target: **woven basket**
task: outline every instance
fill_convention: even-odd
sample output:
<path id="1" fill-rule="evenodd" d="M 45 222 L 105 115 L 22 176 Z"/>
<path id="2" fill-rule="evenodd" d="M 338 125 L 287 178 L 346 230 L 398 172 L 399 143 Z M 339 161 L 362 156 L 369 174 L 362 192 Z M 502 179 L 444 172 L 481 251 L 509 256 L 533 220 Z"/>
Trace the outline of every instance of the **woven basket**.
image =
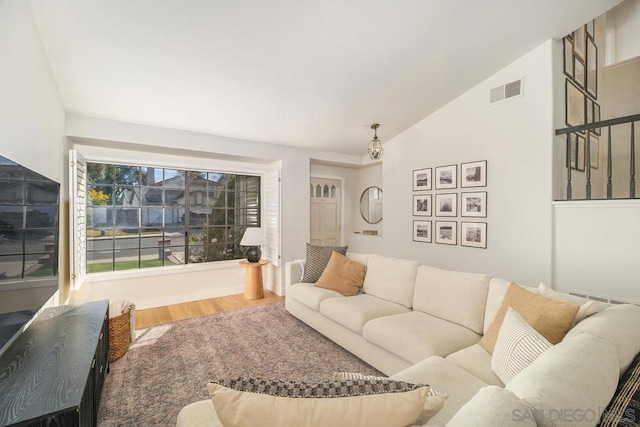
<path id="1" fill-rule="evenodd" d="M 109 361 L 112 362 L 122 357 L 128 350 L 130 343 L 130 308 L 119 315 L 109 319 L 109 350 L 110 352 Z"/>

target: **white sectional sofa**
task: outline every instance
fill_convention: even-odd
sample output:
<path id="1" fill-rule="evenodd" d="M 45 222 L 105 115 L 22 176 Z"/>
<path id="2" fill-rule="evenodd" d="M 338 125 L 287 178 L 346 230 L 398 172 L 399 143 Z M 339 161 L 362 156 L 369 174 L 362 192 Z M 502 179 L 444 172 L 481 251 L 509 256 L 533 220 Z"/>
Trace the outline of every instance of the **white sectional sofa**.
<path id="1" fill-rule="evenodd" d="M 640 349 L 640 307 L 632 305 L 613 305 L 598 303 L 598 313 L 583 320 L 571 329 L 562 341 L 544 353 L 505 386 L 491 368 L 491 354 L 478 344 L 499 310 L 510 282 L 485 275 L 442 270 L 408 260 L 396 259 L 378 255 L 346 254 L 350 258 L 367 266 L 362 293 L 346 297 L 334 291 L 299 282 L 303 268 L 303 260 L 286 264 L 286 309 L 292 314 L 385 374 L 402 381 L 428 384 L 449 396 L 443 408 L 425 425 L 475 426 L 522 425 L 577 426 L 596 425 L 600 415 L 613 396 L 620 376 L 625 372 Z M 589 300 L 552 291 L 548 297 L 582 305 Z"/>
<path id="2" fill-rule="evenodd" d="M 492 369 L 492 355 L 478 344 L 501 307 L 511 282 L 486 275 L 442 270 L 412 261 L 381 256 L 349 253 L 348 258 L 368 266 L 361 292 L 354 296 L 345 296 L 335 291 L 300 282 L 304 260 L 286 263 L 286 309 L 293 315 L 393 379 L 414 383 L 429 384 L 439 392 L 449 394 L 443 408 L 423 425 L 436 426 L 594 426 L 614 394 L 620 377 L 627 369 L 640 349 L 640 307 L 632 305 L 613 305 L 598 303 L 598 312 L 575 325 L 560 342 L 545 352 L 512 379 L 506 387 Z M 210 400 L 193 403 L 184 408 L 178 416 L 178 427 L 199 426 L 221 426 Z M 551 291 L 547 297 L 582 305 L 587 299 Z"/>

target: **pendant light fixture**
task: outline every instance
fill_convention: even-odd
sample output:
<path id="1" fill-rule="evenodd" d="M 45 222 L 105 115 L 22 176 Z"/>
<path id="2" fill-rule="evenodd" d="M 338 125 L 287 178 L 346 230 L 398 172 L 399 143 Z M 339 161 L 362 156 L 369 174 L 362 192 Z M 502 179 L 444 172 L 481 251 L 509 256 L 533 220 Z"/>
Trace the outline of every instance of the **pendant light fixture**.
<path id="1" fill-rule="evenodd" d="M 377 136 L 377 130 L 380 125 L 378 124 L 372 124 L 371 127 L 374 131 L 374 138 L 370 142 L 368 147 L 368 151 L 369 157 L 373 160 L 377 160 L 381 159 L 383 152 L 383 148 L 381 143 Z"/>

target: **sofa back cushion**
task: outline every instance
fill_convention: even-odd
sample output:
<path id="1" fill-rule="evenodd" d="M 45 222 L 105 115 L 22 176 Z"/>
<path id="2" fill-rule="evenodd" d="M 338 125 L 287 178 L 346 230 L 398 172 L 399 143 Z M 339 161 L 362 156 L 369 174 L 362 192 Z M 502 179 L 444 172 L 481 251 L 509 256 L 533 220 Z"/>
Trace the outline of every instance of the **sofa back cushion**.
<path id="1" fill-rule="evenodd" d="M 615 349 L 606 340 L 591 334 L 582 334 L 574 337 L 569 337 L 542 354 L 526 369 L 514 377 L 505 388 L 533 407 L 532 414 L 535 418 L 538 426 L 575 426 L 596 425 L 602 412 L 614 394 L 618 382 L 619 364 Z"/>
<path id="2" fill-rule="evenodd" d="M 402 305 L 408 308 L 412 308 L 413 297 L 417 271 L 419 264 L 418 262 L 409 260 L 392 258 L 380 255 L 369 255 L 367 262 L 367 271 L 364 282 L 363 289 L 365 293 Z"/>
<path id="3" fill-rule="evenodd" d="M 481 389 L 476 395 L 462 407 L 446 425 L 446 427 L 467 427 L 471 425 L 475 427 L 490 427 L 514 425 L 525 427 L 536 427 L 536 423 L 531 413 L 531 408 L 510 391 L 501 387 L 491 385 Z"/>
<path id="4" fill-rule="evenodd" d="M 482 335 L 486 334 L 489 328 L 500 308 L 504 299 L 504 297 L 508 289 L 511 282 L 503 279 L 494 277 L 490 280 L 484 316 L 483 330 Z"/>
<path id="5" fill-rule="evenodd" d="M 629 304 L 624 304 L 610 307 L 598 313 L 583 320 L 570 330 L 565 339 L 582 334 L 592 334 L 601 337 L 609 342 L 616 350 L 618 355 L 621 375 L 627 370 L 636 354 L 640 353 L 640 333 L 637 331 L 640 324 L 640 307 Z"/>
<path id="6" fill-rule="evenodd" d="M 452 322 L 465 327 L 479 334 L 483 332 L 483 323 L 490 277 L 486 275 L 445 270 L 424 265 L 418 266 L 413 302 L 414 309 Z"/>

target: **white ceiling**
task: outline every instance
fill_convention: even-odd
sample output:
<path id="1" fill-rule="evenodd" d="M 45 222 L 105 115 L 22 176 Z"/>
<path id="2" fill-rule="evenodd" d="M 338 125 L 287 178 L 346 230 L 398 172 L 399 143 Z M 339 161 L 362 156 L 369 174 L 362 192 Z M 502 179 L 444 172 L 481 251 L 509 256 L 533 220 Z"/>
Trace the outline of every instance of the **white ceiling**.
<path id="1" fill-rule="evenodd" d="M 177 0 L 29 0 L 66 110 L 87 115 L 272 143 L 315 148 L 361 156 L 372 136 L 371 123 L 380 123 L 379 136 L 387 141 L 549 38 L 558 38 L 617 4 L 617 0 Z"/>

